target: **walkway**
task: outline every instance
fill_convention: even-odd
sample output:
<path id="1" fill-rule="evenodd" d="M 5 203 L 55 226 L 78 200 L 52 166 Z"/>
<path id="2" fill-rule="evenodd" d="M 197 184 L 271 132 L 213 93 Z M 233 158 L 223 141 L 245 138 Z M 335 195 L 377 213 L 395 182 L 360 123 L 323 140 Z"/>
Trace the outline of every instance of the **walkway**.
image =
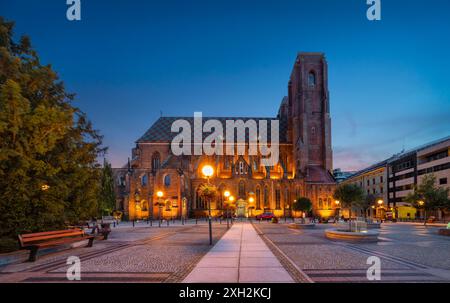
<path id="1" fill-rule="evenodd" d="M 242 223 L 235 223 L 230 229 L 204 257 L 200 261 L 183 282 L 188 283 L 199 283 L 203 282 L 208 283 L 227 282 L 234 283 L 238 282 L 245 283 L 272 282 L 277 283 L 294 282 L 292 278 L 256 232 L 252 225 L 247 222 Z"/>

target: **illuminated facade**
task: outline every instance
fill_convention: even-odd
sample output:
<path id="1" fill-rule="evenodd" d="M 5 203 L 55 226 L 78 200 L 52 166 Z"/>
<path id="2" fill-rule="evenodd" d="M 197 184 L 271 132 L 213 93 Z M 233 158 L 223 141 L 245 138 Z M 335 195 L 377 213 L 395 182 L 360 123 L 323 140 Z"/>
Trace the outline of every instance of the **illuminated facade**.
<path id="1" fill-rule="evenodd" d="M 306 196 L 313 201 L 313 211 L 316 215 L 328 217 L 335 215 L 335 205 L 332 198 L 335 182 L 332 175 L 331 122 L 329 112 L 329 99 L 327 77 L 327 63 L 323 53 L 300 53 L 297 57 L 288 85 L 288 96 L 283 98 L 277 116 L 272 118 L 220 117 L 203 117 L 203 121 L 210 119 L 218 119 L 225 127 L 225 120 L 267 120 L 270 127 L 272 119 L 279 119 L 279 160 L 277 165 L 270 167 L 261 166 L 261 155 L 248 155 L 180 156 L 173 155 L 170 144 L 176 133 L 171 132 L 171 124 L 178 119 L 184 119 L 193 124 L 193 117 L 160 117 L 141 138 L 136 141 L 136 146 L 132 151 L 132 158 L 124 168 L 114 169 L 118 201 L 116 206 L 123 210 L 130 219 L 167 217 L 193 216 L 203 216 L 207 214 L 207 204 L 198 194 L 199 186 L 207 181 L 200 171 L 204 165 L 211 165 L 214 169 L 214 173 L 210 180 L 220 191 L 218 198 L 210 204 L 213 216 L 222 215 L 226 200 L 223 193 L 228 190 L 235 199 L 236 216 L 253 216 L 269 210 L 277 216 L 291 215 L 290 209 L 293 202 L 297 197 Z M 163 193 L 162 197 L 156 196 L 159 191 Z"/>

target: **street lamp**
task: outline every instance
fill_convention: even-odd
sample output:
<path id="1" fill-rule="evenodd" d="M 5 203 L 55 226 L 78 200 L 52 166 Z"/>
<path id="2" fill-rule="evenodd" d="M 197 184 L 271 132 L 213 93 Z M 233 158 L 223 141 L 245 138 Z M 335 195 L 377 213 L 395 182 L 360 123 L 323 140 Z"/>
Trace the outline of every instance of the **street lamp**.
<path id="1" fill-rule="evenodd" d="M 207 183 L 210 184 L 210 179 L 213 175 L 214 174 L 214 170 L 212 166 L 210 165 L 205 165 L 202 169 L 202 173 L 207 179 Z M 211 198 L 209 198 L 208 201 L 208 215 L 209 235 L 209 240 L 211 246 L 212 244 L 212 231 L 211 212 Z"/>
<path id="2" fill-rule="evenodd" d="M 231 194 L 227 189 L 223 194 L 226 200 L 227 207 L 226 208 L 226 215 L 227 225 L 227 229 L 229 229 L 229 199 Z"/>
<path id="3" fill-rule="evenodd" d="M 419 207 L 424 208 L 425 202 L 423 200 L 419 200 L 418 203 Z M 423 209 L 424 213 L 424 227 L 426 224 L 426 219 L 427 221 L 426 214 L 426 209 Z"/>
<path id="4" fill-rule="evenodd" d="M 161 227 L 161 215 L 163 204 L 161 200 L 162 196 L 163 198 L 164 193 L 162 191 L 158 191 L 157 193 L 158 201 L 156 204 L 159 208 L 159 227 Z"/>
<path id="5" fill-rule="evenodd" d="M 249 197 L 249 202 L 250 204 L 253 204 L 255 200 L 254 197 L 250 196 L 252 197 Z M 249 207 L 250 211 L 250 220 L 252 216 L 252 211 L 254 207 L 253 205 L 252 205 Z"/>
<path id="6" fill-rule="evenodd" d="M 339 220 L 340 216 L 340 202 L 339 200 L 335 200 L 336 210 L 338 218 Z"/>

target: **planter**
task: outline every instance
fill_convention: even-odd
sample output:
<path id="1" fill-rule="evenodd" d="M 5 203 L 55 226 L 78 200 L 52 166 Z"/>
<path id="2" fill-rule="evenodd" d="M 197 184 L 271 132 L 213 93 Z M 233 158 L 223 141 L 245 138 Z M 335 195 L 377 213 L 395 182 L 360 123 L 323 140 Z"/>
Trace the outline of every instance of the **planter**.
<path id="1" fill-rule="evenodd" d="M 311 229 L 315 227 L 315 224 L 313 223 L 292 223 L 288 225 L 288 228 L 297 229 Z"/>
<path id="2" fill-rule="evenodd" d="M 330 229 L 325 230 L 325 235 L 328 239 L 340 241 L 353 242 L 360 243 L 377 242 L 379 233 L 377 230 L 369 230 L 361 232 L 351 232 L 347 230 Z"/>

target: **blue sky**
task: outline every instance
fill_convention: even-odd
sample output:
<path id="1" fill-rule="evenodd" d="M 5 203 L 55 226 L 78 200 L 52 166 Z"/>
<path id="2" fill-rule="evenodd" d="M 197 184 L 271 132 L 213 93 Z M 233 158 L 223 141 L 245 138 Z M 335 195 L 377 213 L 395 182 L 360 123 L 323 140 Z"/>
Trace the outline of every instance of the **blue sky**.
<path id="1" fill-rule="evenodd" d="M 66 0 L 26 1 L 0 1 L 0 15 L 16 22 L 16 34 L 30 36 L 44 63 L 50 63 L 64 81 L 69 91 L 77 94 L 75 105 L 87 113 L 97 129 L 101 131 L 109 148 L 108 159 L 116 166 L 124 165 L 134 143 L 159 116 L 193 115 L 193 111 L 202 111 L 205 116 L 275 116 L 281 99 L 286 93 L 288 79 L 298 51 L 323 51 L 328 59 L 334 166 L 346 169 L 358 169 L 398 152 L 450 134 L 450 2 L 446 0 L 382 0 L 382 21 L 370 22 L 366 19 L 366 0 L 316 0 L 312 1 L 216 0 L 153 1 L 143 0 L 82 0 L 82 20 L 78 22 L 66 21 Z"/>

